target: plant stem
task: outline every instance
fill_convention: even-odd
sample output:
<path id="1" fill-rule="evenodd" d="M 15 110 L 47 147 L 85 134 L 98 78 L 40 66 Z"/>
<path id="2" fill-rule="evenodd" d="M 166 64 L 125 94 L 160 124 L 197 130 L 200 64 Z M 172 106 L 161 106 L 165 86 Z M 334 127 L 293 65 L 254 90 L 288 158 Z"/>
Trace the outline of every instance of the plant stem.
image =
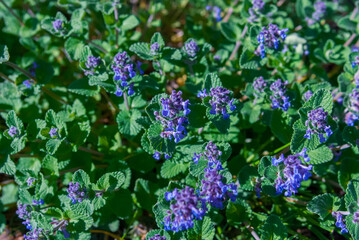
<path id="1" fill-rule="evenodd" d="M 269 154 L 271 155 L 275 154 L 286 148 L 290 146 L 290 143 L 287 143 L 287 144 L 279 148 L 278 148 Z"/>
<path id="2" fill-rule="evenodd" d="M 101 89 L 101 93 L 105 98 L 109 105 L 111 109 L 113 114 L 117 111 L 121 111 L 120 110 L 117 106 L 108 95 L 106 91 L 102 88 Z"/>
<path id="3" fill-rule="evenodd" d="M 101 230 L 90 230 L 91 233 L 101 233 L 111 237 L 118 240 L 120 240 L 122 239 L 118 236 L 107 231 Z"/>
<path id="4" fill-rule="evenodd" d="M 129 111 L 130 109 L 128 102 L 127 94 L 124 90 L 123 96 L 124 98 L 124 102 L 127 110 Z"/>
<path id="5" fill-rule="evenodd" d="M 6 3 L 2 0 L 0 0 L 0 1 L 7 9 L 20 23 L 23 27 L 25 25 L 22 21 L 19 16 L 15 14 L 15 13 L 12 9 L 8 7 Z"/>
<path id="6" fill-rule="evenodd" d="M 254 227 L 252 227 L 246 222 L 244 222 L 245 226 L 250 232 L 252 236 L 253 236 L 255 240 L 260 240 L 260 238 L 253 228 Z"/>

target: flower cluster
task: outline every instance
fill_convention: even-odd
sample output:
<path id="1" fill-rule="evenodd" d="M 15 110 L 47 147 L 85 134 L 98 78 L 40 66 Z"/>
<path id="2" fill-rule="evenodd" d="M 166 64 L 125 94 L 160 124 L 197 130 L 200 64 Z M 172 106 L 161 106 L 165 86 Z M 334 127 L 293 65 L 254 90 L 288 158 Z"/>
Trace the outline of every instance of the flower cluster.
<path id="1" fill-rule="evenodd" d="M 40 239 L 40 235 L 42 231 L 42 229 L 40 228 L 36 228 L 32 230 L 33 231 L 27 232 L 24 236 L 24 240 L 36 240 Z"/>
<path id="2" fill-rule="evenodd" d="M 208 167 L 215 168 L 219 170 L 223 168 L 222 167 L 220 160 L 220 157 L 222 154 L 217 145 L 215 145 L 211 140 L 206 146 L 204 152 L 199 154 L 194 153 L 194 155 L 193 160 L 195 164 L 197 164 L 199 159 L 203 156 L 208 162 Z"/>
<path id="3" fill-rule="evenodd" d="M 232 183 L 230 184 L 225 184 L 222 182 L 223 176 L 219 173 L 217 168 L 211 168 L 209 167 L 205 169 L 204 180 L 203 178 L 201 182 L 201 188 L 200 195 L 205 201 L 209 203 L 213 206 L 217 208 L 223 208 L 223 202 L 229 197 L 233 203 L 235 201 L 238 194 L 236 185 Z"/>
<path id="4" fill-rule="evenodd" d="M 150 51 L 153 56 L 157 56 L 158 55 L 160 51 L 160 47 L 159 43 L 156 42 L 154 43 L 150 46 Z"/>
<path id="5" fill-rule="evenodd" d="M 59 32 L 63 29 L 64 25 L 63 21 L 59 19 L 56 19 L 56 20 L 52 22 L 53 28 L 56 32 Z"/>
<path id="6" fill-rule="evenodd" d="M 117 90 L 114 94 L 119 97 L 123 95 L 123 88 L 129 87 L 128 88 L 128 95 L 130 96 L 134 94 L 135 93 L 133 89 L 133 87 L 134 83 L 128 84 L 128 79 L 131 78 L 135 77 L 136 73 L 136 72 L 133 65 L 130 60 L 130 58 L 125 50 L 123 53 L 119 52 L 114 58 L 114 64 L 111 66 L 115 74 L 114 76 L 114 80 L 116 81 L 120 81 L 118 86 L 117 84 L 116 86 Z"/>
<path id="7" fill-rule="evenodd" d="M 148 239 L 151 240 L 166 240 L 166 237 L 164 236 L 159 235 L 161 234 L 156 234 L 156 235 Z"/>
<path id="8" fill-rule="evenodd" d="M 351 62 L 353 68 L 357 65 L 359 65 L 359 56 L 355 56 L 354 62 L 353 60 L 352 63 Z"/>
<path id="9" fill-rule="evenodd" d="M 160 160 L 160 158 L 162 154 L 163 153 L 157 152 L 159 151 L 155 151 L 153 155 L 153 158 L 157 160 Z M 170 155 L 166 154 L 165 155 L 165 159 L 169 159 L 172 157 Z"/>
<path id="10" fill-rule="evenodd" d="M 270 89 L 272 94 L 270 97 L 270 98 L 272 101 L 272 108 L 275 109 L 279 108 L 285 111 L 289 110 L 288 109 L 291 105 L 289 101 L 289 97 L 285 95 L 286 91 L 286 86 L 288 83 L 288 81 L 281 82 L 283 81 L 280 79 L 277 80 L 270 85 Z"/>
<path id="11" fill-rule="evenodd" d="M 342 234 L 344 233 L 348 233 L 348 231 L 344 222 L 343 215 L 339 212 L 333 211 L 332 214 L 332 216 L 336 218 L 336 223 L 335 225 L 339 228 L 341 228 L 341 232 Z"/>
<path id="12" fill-rule="evenodd" d="M 314 13 L 313 13 L 311 18 L 306 18 L 307 23 L 309 26 L 320 20 L 324 15 L 326 11 L 326 6 L 325 2 L 321 1 L 319 1 L 314 4 L 314 9 L 315 9 Z"/>
<path id="13" fill-rule="evenodd" d="M 40 67 L 39 66 L 36 62 L 33 62 L 32 66 L 29 68 L 29 72 L 31 75 L 31 76 L 35 77 L 36 73 L 36 68 Z M 34 82 L 32 79 L 27 79 L 29 80 L 26 80 L 22 82 L 26 87 L 27 88 L 31 88 L 31 87 Z"/>
<path id="14" fill-rule="evenodd" d="M 58 129 L 56 128 L 51 128 L 49 132 L 50 137 L 53 138 L 57 136 L 58 134 L 57 130 L 58 132 Z"/>
<path id="15" fill-rule="evenodd" d="M 201 220 L 205 214 L 207 209 L 206 208 L 205 203 L 200 197 L 196 195 L 194 189 L 187 186 L 181 190 L 176 189 L 172 192 L 166 192 L 165 199 L 168 201 L 174 200 L 174 203 L 170 205 L 170 210 L 166 211 L 168 215 L 164 218 L 164 227 L 166 231 L 170 230 L 176 232 L 193 228 L 194 224 L 194 220 L 198 219 Z"/>
<path id="16" fill-rule="evenodd" d="M 216 88 L 211 88 L 210 92 L 207 96 L 206 89 L 200 91 L 197 96 L 203 98 L 208 96 L 212 98 L 208 101 L 211 106 L 210 114 L 214 115 L 218 114 L 222 114 L 223 115 L 223 119 L 227 119 L 229 118 L 229 114 L 227 112 L 227 105 L 231 109 L 229 110 L 233 112 L 236 108 L 237 107 L 233 104 L 234 100 L 235 99 L 230 99 L 230 92 L 228 89 L 221 87 L 214 87 Z"/>
<path id="17" fill-rule="evenodd" d="M 265 27 L 262 28 L 262 30 L 257 37 L 257 42 L 258 40 L 259 45 L 258 49 L 255 52 L 256 55 L 261 55 L 261 59 L 265 57 L 265 47 L 277 49 L 279 46 L 280 38 L 283 42 L 287 36 L 286 33 L 289 29 L 279 29 L 277 25 L 273 24 L 268 24 L 268 29 Z"/>
<path id="18" fill-rule="evenodd" d="M 8 134 L 13 138 L 19 134 L 19 131 L 15 126 L 11 126 L 8 131 Z"/>
<path id="19" fill-rule="evenodd" d="M 184 101 L 182 98 L 182 92 L 173 90 L 169 98 L 161 98 L 162 112 L 155 111 L 154 114 L 157 120 L 161 121 L 161 123 L 164 129 L 160 135 L 162 138 L 166 138 L 170 139 L 170 141 L 173 137 L 176 144 L 181 140 L 187 135 L 187 131 L 185 127 L 188 125 L 188 118 L 184 116 L 189 114 L 191 110 L 187 107 L 190 105 L 189 100 Z"/>
<path id="20" fill-rule="evenodd" d="M 213 7 L 208 5 L 207 7 L 206 5 L 206 10 L 208 11 L 212 10 L 213 11 L 213 15 L 218 23 L 219 22 L 222 20 L 221 13 L 222 12 L 221 8 L 217 7 L 219 6 L 215 6 Z"/>
<path id="21" fill-rule="evenodd" d="M 85 65 L 87 69 L 84 69 L 84 73 L 86 76 L 90 75 L 94 75 L 94 70 L 99 66 L 101 62 L 101 58 L 100 57 L 88 56 L 87 61 L 86 60 Z"/>
<path id="22" fill-rule="evenodd" d="M 255 79 L 252 85 L 254 90 L 254 95 L 256 98 L 259 97 L 260 94 L 264 92 L 265 88 L 267 87 L 267 83 L 261 75 L 259 78 Z"/>
<path id="23" fill-rule="evenodd" d="M 359 224 L 359 210 L 357 210 L 353 215 L 353 221 L 352 219 L 353 223 Z"/>
<path id="24" fill-rule="evenodd" d="M 347 125 L 352 126 L 354 126 L 355 122 L 358 121 L 359 117 L 359 92 L 355 89 L 353 89 L 351 94 L 349 96 L 349 104 L 347 108 L 346 109 L 345 121 Z"/>
<path id="25" fill-rule="evenodd" d="M 32 226 L 30 222 L 31 214 L 31 213 L 33 209 L 29 204 L 26 204 L 18 203 L 18 208 L 16 212 L 16 213 L 20 219 L 25 220 L 21 223 L 25 225 L 28 230 L 31 230 L 32 228 Z"/>
<path id="26" fill-rule="evenodd" d="M 248 9 L 248 11 L 250 15 L 248 19 L 249 22 L 254 22 L 258 20 L 258 17 L 259 13 L 263 8 L 265 4 L 266 3 L 262 0 L 252 0 L 252 7 Z"/>
<path id="27" fill-rule="evenodd" d="M 286 159 L 282 153 L 278 159 L 275 157 L 272 158 L 272 166 L 278 166 L 278 164 L 283 162 L 284 166 L 282 173 L 278 172 L 278 176 L 275 181 L 275 185 L 277 194 L 281 194 L 284 190 L 286 191 L 284 195 L 287 196 L 295 195 L 298 191 L 296 190 L 301 186 L 301 182 L 308 180 L 311 175 L 310 170 L 312 170 L 312 165 L 307 166 L 302 163 L 300 157 L 302 157 L 306 163 L 310 160 L 306 152 L 305 147 L 301 152 L 294 155 L 289 155 Z"/>
<path id="28" fill-rule="evenodd" d="M 322 107 L 317 109 L 312 110 L 307 114 L 308 118 L 305 123 L 305 126 L 307 126 L 307 130 L 305 136 L 304 134 L 304 138 L 311 139 L 311 135 L 313 134 L 317 134 L 321 143 L 325 142 L 329 136 L 333 134 L 332 130 L 330 125 L 328 125 L 327 120 L 328 112 L 325 112 Z M 323 137 L 325 133 L 327 138 Z"/>
<path id="29" fill-rule="evenodd" d="M 67 197 L 70 198 L 71 198 L 73 204 L 77 203 L 78 201 L 79 203 L 81 202 L 86 198 L 87 198 L 86 192 L 86 188 L 81 188 L 79 183 L 77 182 L 75 183 L 71 182 L 69 183 L 69 187 L 67 190 L 68 194 Z"/>
<path id="30" fill-rule="evenodd" d="M 183 48 L 183 50 L 188 56 L 192 58 L 196 57 L 196 56 L 200 49 L 197 44 L 194 40 L 192 40 L 186 43 L 185 44 Z"/>

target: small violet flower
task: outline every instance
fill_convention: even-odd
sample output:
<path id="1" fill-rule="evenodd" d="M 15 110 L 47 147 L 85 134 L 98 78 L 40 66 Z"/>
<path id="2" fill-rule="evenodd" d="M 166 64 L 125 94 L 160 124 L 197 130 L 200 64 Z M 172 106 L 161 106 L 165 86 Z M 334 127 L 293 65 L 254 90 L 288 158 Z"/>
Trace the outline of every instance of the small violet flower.
<path id="1" fill-rule="evenodd" d="M 327 120 L 328 112 L 325 112 L 322 107 L 317 109 L 312 110 L 306 115 L 308 116 L 308 120 L 306 120 L 305 125 L 307 128 L 306 135 L 305 133 L 304 138 L 311 139 L 311 135 L 313 134 L 317 134 L 321 143 L 324 143 L 330 135 L 334 134 L 333 133 L 329 124 L 328 126 Z M 326 137 L 324 137 L 324 134 L 326 134 Z"/>
<path id="2" fill-rule="evenodd" d="M 63 25 L 64 25 L 62 20 L 58 19 L 56 19 L 56 20 L 52 22 L 53 28 L 56 32 L 58 32 L 62 30 L 63 29 Z"/>
<path id="3" fill-rule="evenodd" d="M 270 86 L 271 94 L 270 98 L 272 101 L 272 108 L 274 109 L 279 108 L 283 110 L 283 111 L 287 111 L 291 104 L 289 101 L 289 97 L 285 95 L 286 91 L 286 86 L 288 83 L 288 81 L 281 82 L 283 81 L 279 79 L 277 81 L 273 82 Z"/>
<path id="4" fill-rule="evenodd" d="M 156 234 L 156 235 L 148 239 L 151 240 L 166 240 L 166 237 L 164 236 L 159 235 L 161 234 Z"/>
<path id="5" fill-rule="evenodd" d="M 211 104 L 212 109 L 210 110 L 210 114 L 214 115 L 218 114 L 222 114 L 223 115 L 223 119 L 228 119 L 230 115 L 227 112 L 227 105 L 231 111 L 233 112 L 236 108 L 237 107 L 233 104 L 234 100 L 235 99 L 230 99 L 230 93 L 231 93 L 228 89 L 221 87 L 214 87 L 216 88 L 211 88 L 210 92 L 207 96 L 206 92 L 206 88 L 198 93 L 197 97 L 199 97 L 203 98 L 208 96 L 212 98 L 209 101 L 210 106 Z"/>
<path id="6" fill-rule="evenodd" d="M 181 190 L 176 189 L 172 192 L 166 192 L 165 199 L 172 202 L 170 206 L 170 210 L 167 211 L 167 216 L 164 217 L 164 229 L 167 231 L 172 231 L 176 232 L 193 228 L 194 224 L 194 220 L 202 220 L 207 210 L 204 201 L 196 194 L 194 189 L 187 186 Z"/>
<path id="7" fill-rule="evenodd" d="M 194 40 L 190 40 L 192 41 L 187 42 L 183 48 L 183 51 L 191 58 L 197 57 L 196 56 L 200 49 L 199 48 L 197 44 Z"/>
<path id="8" fill-rule="evenodd" d="M 193 161 L 194 161 L 196 165 L 201 157 L 205 157 L 203 158 L 208 161 L 208 167 L 213 168 L 220 170 L 223 169 L 220 161 L 220 157 L 222 154 L 217 145 L 215 145 L 211 140 L 206 146 L 204 152 L 199 154 L 195 153 L 194 154 Z"/>
<path id="9" fill-rule="evenodd" d="M 115 81 L 119 81 L 119 84 L 115 84 L 117 89 L 115 95 L 119 97 L 123 95 L 123 91 L 128 87 L 128 91 L 129 95 L 133 95 L 134 93 L 133 89 L 134 83 L 128 84 L 128 81 L 134 77 L 135 77 L 136 73 L 134 66 L 131 62 L 127 52 L 123 51 L 125 52 L 119 52 L 114 58 L 114 64 L 111 66 L 114 72 L 115 73 L 114 78 Z"/>
<path id="10" fill-rule="evenodd" d="M 19 130 L 14 126 L 11 126 L 8 131 L 8 134 L 11 135 L 9 136 L 13 138 L 19 134 Z"/>
<path id="11" fill-rule="evenodd" d="M 275 185 L 277 194 L 281 194 L 285 189 L 285 196 L 289 196 L 294 195 L 298 192 L 297 189 L 301 186 L 301 182 L 308 180 L 311 175 L 310 170 L 312 170 L 312 165 L 306 165 L 302 164 L 300 157 L 304 159 L 305 162 L 308 162 L 310 160 L 306 152 L 305 147 L 301 152 L 294 155 L 290 155 L 285 158 L 283 154 L 278 158 L 274 157 L 272 159 L 272 166 L 279 166 L 279 164 L 283 162 L 284 168 L 280 167 L 281 171 L 278 172 L 278 176 L 275 181 Z"/>
<path id="12" fill-rule="evenodd" d="M 277 25 L 273 24 L 268 24 L 268 29 L 265 27 L 262 28 L 262 30 L 257 37 L 257 40 L 259 44 L 259 46 L 255 52 L 256 55 L 260 55 L 262 59 L 265 57 L 265 47 L 273 49 L 278 49 L 280 40 L 284 41 L 287 36 L 286 33 L 289 29 L 279 29 Z"/>
<path id="13" fill-rule="evenodd" d="M 77 203 L 78 201 L 79 203 L 82 202 L 86 197 L 87 199 L 86 188 L 81 188 L 79 183 L 78 182 L 72 183 L 74 182 L 70 182 L 67 190 L 68 194 L 67 197 L 70 198 L 71 198 L 73 204 Z"/>
<path id="14" fill-rule="evenodd" d="M 307 17 L 306 19 L 308 26 L 312 25 L 317 22 L 321 20 L 324 16 L 326 12 L 326 6 L 325 2 L 321 1 L 319 1 L 314 4 L 314 9 L 315 9 L 314 13 L 313 13 L 311 18 L 309 18 Z"/>
<path id="15" fill-rule="evenodd" d="M 57 136 L 58 136 L 58 131 L 57 133 L 58 129 L 56 128 L 51 128 L 49 132 L 50 137 L 53 138 Z"/>
<path id="16" fill-rule="evenodd" d="M 336 218 L 336 223 L 335 225 L 339 228 L 341 228 L 341 233 L 344 234 L 342 233 L 347 233 L 349 232 L 347 228 L 346 229 L 346 224 L 344 222 L 343 216 L 340 212 L 334 211 L 332 212 L 332 216 Z"/>

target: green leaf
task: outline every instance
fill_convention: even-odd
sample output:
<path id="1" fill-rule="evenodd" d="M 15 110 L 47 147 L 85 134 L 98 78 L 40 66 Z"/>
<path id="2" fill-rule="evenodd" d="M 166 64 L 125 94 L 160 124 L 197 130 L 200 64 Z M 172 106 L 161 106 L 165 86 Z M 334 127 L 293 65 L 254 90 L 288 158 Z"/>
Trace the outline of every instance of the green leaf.
<path id="1" fill-rule="evenodd" d="M 352 180 L 348 185 L 348 187 L 346 191 L 345 199 L 345 203 L 346 207 L 350 212 L 350 213 L 346 218 L 346 226 L 354 240 L 359 238 L 359 224 L 355 223 L 353 223 L 353 216 L 354 212 L 359 211 L 358 201 L 359 199 L 359 180 Z"/>
<path id="2" fill-rule="evenodd" d="M 316 149 L 320 144 L 319 138 L 318 136 L 313 134 L 310 139 L 303 138 L 306 133 L 306 128 L 303 124 L 301 120 L 300 119 L 295 122 L 293 126 L 294 132 L 291 141 L 291 146 L 290 144 L 291 151 L 295 153 L 299 152 L 305 147 L 309 151 Z"/>
<path id="3" fill-rule="evenodd" d="M 133 109 L 130 111 L 121 111 L 117 116 L 116 120 L 118 125 L 119 131 L 123 134 L 131 136 L 135 136 L 140 132 L 142 128 L 140 124 L 136 121 L 141 117 L 141 113 L 139 110 Z"/>
<path id="4" fill-rule="evenodd" d="M 17 165 L 17 169 L 18 171 L 27 172 L 31 172 L 36 175 L 40 172 L 41 167 L 41 163 L 38 158 L 32 157 L 23 157 L 21 158 L 20 158 Z"/>
<path id="5" fill-rule="evenodd" d="M 79 169 L 81 170 L 76 171 L 73 175 L 72 180 L 73 182 L 77 182 L 83 187 L 84 187 L 88 188 L 90 185 L 91 184 L 89 175 L 83 170 Z"/>
<path id="6" fill-rule="evenodd" d="M 226 217 L 229 224 L 233 226 L 240 225 L 242 225 L 244 221 L 247 221 L 250 216 L 252 211 L 251 210 L 250 206 L 245 201 L 238 198 L 235 202 L 233 202 L 229 201 L 229 202 L 226 209 Z"/>
<path id="7" fill-rule="evenodd" d="M 42 161 L 42 169 L 43 169 L 45 174 L 53 175 L 58 176 L 59 176 L 59 171 L 58 162 L 57 158 L 53 157 L 50 155 L 46 155 L 44 159 Z"/>
<path id="8" fill-rule="evenodd" d="M 159 32 L 155 32 L 157 33 L 154 33 L 152 37 L 150 42 L 151 44 L 151 45 L 157 42 L 160 46 L 164 46 L 165 44 L 165 43 L 162 36 Z"/>
<path id="9" fill-rule="evenodd" d="M 16 166 L 14 162 L 11 159 L 9 155 L 5 156 L 7 157 L 2 157 L 0 161 L 0 173 L 10 175 L 14 175 L 16 171 Z"/>
<path id="10" fill-rule="evenodd" d="M 310 159 L 309 163 L 313 165 L 320 164 L 331 161 L 333 157 L 333 155 L 332 150 L 325 146 L 323 146 L 311 151 L 310 151 L 307 153 Z"/>
<path id="11" fill-rule="evenodd" d="M 184 163 L 182 163 L 170 160 L 166 160 L 162 166 L 161 169 L 161 176 L 166 179 L 175 177 L 176 176 L 181 173 L 183 173 L 188 169 L 189 165 L 190 164 Z"/>
<path id="12" fill-rule="evenodd" d="M 148 43 L 135 43 L 131 45 L 130 50 L 131 51 L 135 53 L 141 58 L 145 60 L 152 60 L 154 59 L 150 51 Z"/>
<path id="13" fill-rule="evenodd" d="M 86 96 L 94 96 L 99 93 L 100 89 L 98 86 L 93 86 L 89 85 L 88 80 L 85 78 L 80 78 L 82 79 L 78 79 L 72 82 L 67 88 L 70 92 Z"/>
<path id="14" fill-rule="evenodd" d="M 357 139 L 359 139 L 359 130 L 352 126 L 346 126 L 343 131 L 342 137 L 343 135 L 343 140 L 348 143 L 354 148 L 358 149 Z"/>
<path id="15" fill-rule="evenodd" d="M 119 172 L 113 172 L 104 174 L 97 182 L 96 185 L 98 189 L 99 190 L 112 191 L 120 187 L 124 183 L 125 179 L 125 175 L 121 172 L 117 171 Z"/>
<path id="16" fill-rule="evenodd" d="M 239 40 L 240 40 L 241 34 L 241 30 L 236 23 L 232 22 L 228 21 L 230 22 L 221 22 L 220 27 L 221 32 L 227 40 L 232 41 L 230 42 L 235 42 Z"/>
<path id="17" fill-rule="evenodd" d="M 70 37 L 70 38 L 67 39 L 64 46 L 66 51 L 73 60 L 79 60 L 81 59 L 82 51 L 85 45 L 82 40 L 75 38 Z"/>
<path id="18" fill-rule="evenodd" d="M 227 133 L 229 128 L 230 128 L 230 122 L 231 124 L 230 118 L 224 119 L 223 120 L 223 115 L 219 113 L 220 114 L 213 115 L 210 113 L 210 109 L 208 108 L 207 107 L 206 114 L 207 117 L 221 133 L 225 134 Z"/>
<path id="19" fill-rule="evenodd" d="M 198 177 L 202 174 L 204 173 L 204 169 L 207 168 L 208 163 L 209 162 L 202 157 L 198 160 L 198 162 L 197 164 L 192 161 L 190 164 L 190 166 L 189 170 L 192 175 L 196 177 Z"/>
<path id="20" fill-rule="evenodd" d="M 157 184 L 154 183 L 144 179 L 137 179 L 135 185 L 135 189 L 134 189 L 138 202 L 142 208 L 151 211 L 152 207 L 156 204 L 156 197 L 154 193 L 155 193 L 158 188 Z"/>
<path id="21" fill-rule="evenodd" d="M 286 228 L 279 217 L 275 215 L 270 215 L 263 226 L 263 232 L 261 238 L 261 240 L 273 239 L 274 240 L 281 240 L 286 238 L 287 236 L 287 232 Z"/>
<path id="22" fill-rule="evenodd" d="M 11 110 L 13 111 L 8 112 L 6 119 L 6 125 L 10 128 L 12 126 L 16 127 L 19 131 L 19 134 L 23 134 L 22 133 L 24 127 L 23 123 L 20 118 L 16 115 L 15 111 Z"/>
<path id="23" fill-rule="evenodd" d="M 211 220 L 212 219 L 207 216 L 206 215 L 203 219 L 203 221 L 195 221 L 194 228 L 189 230 L 188 235 L 189 235 L 189 239 L 194 239 L 209 240 L 213 240 L 213 239 L 215 235 L 215 228 Z"/>
<path id="24" fill-rule="evenodd" d="M 357 27 L 357 23 L 356 23 L 350 19 L 351 17 L 352 16 L 349 15 L 345 16 L 339 19 L 339 21 L 337 23 L 340 28 L 350 31 L 355 32 Z"/>
<path id="25" fill-rule="evenodd" d="M 188 116 L 189 125 L 193 127 L 198 128 L 204 127 L 207 121 L 206 117 L 206 107 L 200 104 L 193 104 L 189 106 L 189 108 L 191 111 Z"/>
<path id="26" fill-rule="evenodd" d="M 0 64 L 4 62 L 5 62 L 9 61 L 10 57 L 7 46 L 5 45 L 1 45 L 0 43 Z"/>
<path id="27" fill-rule="evenodd" d="M 257 69 L 261 67 L 260 60 L 261 62 L 261 58 L 255 54 L 254 53 L 254 52 L 247 49 L 245 49 L 241 55 L 239 63 L 241 68 L 246 69 Z"/>
<path id="28" fill-rule="evenodd" d="M 315 197 L 308 203 L 307 208 L 310 211 L 319 215 L 322 220 L 324 220 L 327 216 L 331 216 L 331 213 L 333 209 L 334 203 L 338 201 L 340 199 L 333 194 L 326 193 Z"/>
<path id="29" fill-rule="evenodd" d="M 51 139 L 46 142 L 46 148 L 47 152 L 51 155 L 54 155 L 56 153 L 60 146 L 63 141 L 59 139 Z"/>
<path id="30" fill-rule="evenodd" d="M 253 191 L 255 186 L 255 178 L 259 176 L 259 175 L 256 167 L 246 165 L 246 166 L 243 167 L 238 174 L 238 179 L 240 184 L 240 188 L 247 191 Z"/>
<path id="31" fill-rule="evenodd" d="M 312 109 L 316 109 L 320 107 L 322 107 L 324 111 L 328 112 L 329 116 L 331 114 L 333 106 L 333 99 L 332 95 L 329 90 L 323 89 L 319 89 L 319 90 L 315 92 L 311 98 L 302 106 L 305 107 L 309 107 Z"/>
<path id="32" fill-rule="evenodd" d="M 173 140 L 166 139 L 161 137 L 160 135 L 162 131 L 162 125 L 159 123 L 156 123 L 152 124 L 148 130 L 148 131 L 147 135 L 151 145 L 155 150 L 171 155 L 174 153 L 175 149 L 175 144 Z"/>
<path id="33" fill-rule="evenodd" d="M 125 19 L 122 24 L 121 29 L 122 31 L 126 31 L 130 30 L 134 28 L 138 25 L 139 25 L 140 22 L 136 16 L 132 15 L 131 15 Z"/>
<path id="34" fill-rule="evenodd" d="M 215 73 L 210 73 L 206 75 L 203 85 L 202 89 L 206 89 L 208 94 L 211 88 L 220 87 L 218 86 L 222 87 L 223 86 L 221 81 L 217 74 Z"/>

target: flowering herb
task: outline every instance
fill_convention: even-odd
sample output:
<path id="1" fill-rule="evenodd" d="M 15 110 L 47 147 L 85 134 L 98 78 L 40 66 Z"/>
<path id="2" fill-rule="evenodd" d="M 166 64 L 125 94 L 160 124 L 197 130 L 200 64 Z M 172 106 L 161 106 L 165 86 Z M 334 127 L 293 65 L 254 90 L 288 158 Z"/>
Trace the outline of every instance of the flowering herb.
<path id="1" fill-rule="evenodd" d="M 283 81 L 279 79 L 278 79 L 270 85 L 271 94 L 270 98 L 272 101 L 272 108 L 275 109 L 279 108 L 283 110 L 283 111 L 287 111 L 288 109 L 291 105 L 289 101 L 289 97 L 285 95 L 286 91 L 286 86 L 288 83 L 288 81 L 281 82 Z"/>
<path id="2" fill-rule="evenodd" d="M 180 91 L 177 92 L 174 90 L 169 98 L 161 98 L 161 112 L 155 111 L 154 114 L 156 116 L 156 120 L 160 121 L 164 130 L 162 132 L 160 135 L 163 138 L 174 139 L 175 143 L 177 143 L 184 138 L 187 134 L 186 126 L 188 125 L 188 118 L 185 116 L 190 113 L 190 109 L 188 108 L 189 104 L 189 100 L 184 101 L 182 98 L 182 92 Z"/>
<path id="3" fill-rule="evenodd" d="M 166 237 L 164 236 L 159 235 L 161 234 L 156 234 L 156 235 L 148 239 L 151 240 L 166 240 Z"/>
<path id="4" fill-rule="evenodd" d="M 19 131 L 15 126 L 11 126 L 8 131 L 8 134 L 13 138 L 19 134 Z"/>
<path id="5" fill-rule="evenodd" d="M 346 109 L 345 121 L 347 125 L 352 126 L 354 126 L 355 122 L 359 119 L 359 92 L 355 89 L 353 89 L 351 94 L 349 94 L 349 104 L 347 108 Z"/>
<path id="6" fill-rule="evenodd" d="M 220 158 L 222 154 L 222 150 L 221 152 L 217 145 L 215 145 L 211 140 L 206 146 L 204 152 L 199 154 L 194 153 L 194 155 L 193 160 L 195 164 L 197 164 L 199 159 L 203 156 L 208 162 L 208 167 L 219 169 L 219 170 L 222 169 Z"/>
<path id="7" fill-rule="evenodd" d="M 185 44 L 183 48 L 183 52 L 190 58 L 195 58 L 200 49 L 197 44 L 194 40 L 192 40 L 186 43 Z"/>
<path id="8" fill-rule="evenodd" d="M 206 10 L 208 11 L 212 11 L 213 15 L 217 22 L 218 22 L 222 21 L 221 12 L 222 12 L 221 8 L 217 6 L 213 6 L 213 7 L 208 5 L 207 7 L 206 5 Z"/>
<path id="9" fill-rule="evenodd" d="M 206 212 L 206 207 L 204 201 L 196 194 L 194 189 L 187 186 L 181 190 L 176 189 L 171 192 L 166 192 L 165 196 L 165 200 L 173 202 L 170 207 L 170 210 L 167 211 L 167 215 L 164 219 L 164 229 L 176 232 L 186 230 L 194 227 L 194 220 L 201 220 L 204 216 Z"/>
<path id="10" fill-rule="evenodd" d="M 313 134 L 318 135 L 320 142 L 322 143 L 326 141 L 328 137 L 332 135 L 333 133 L 330 124 L 329 126 L 327 120 L 328 112 L 323 111 L 323 108 L 320 108 L 312 110 L 307 114 L 308 118 L 305 123 L 305 125 L 307 128 L 306 133 L 304 136 L 305 138 L 310 139 Z M 323 137 L 325 133 L 326 137 Z"/>
<path id="11" fill-rule="evenodd" d="M 260 12 L 264 7 L 265 6 L 265 2 L 262 0 L 252 0 L 252 7 L 248 9 L 248 11 L 250 15 L 248 19 L 249 22 L 254 22 L 258 21 L 259 16 Z"/>
<path id="12" fill-rule="evenodd" d="M 72 183 L 74 182 L 70 182 L 67 191 L 68 195 L 66 196 L 71 199 L 72 203 L 74 204 L 78 202 L 81 203 L 87 196 L 86 188 L 81 188 L 80 184 L 78 182 Z"/>
<path id="13" fill-rule="evenodd" d="M 327 9 L 325 2 L 321 1 L 317 1 L 314 5 L 314 13 L 313 13 L 311 18 L 306 18 L 307 23 L 309 26 L 321 20 L 325 14 L 326 12 L 326 7 Z"/>
<path id="14" fill-rule="evenodd" d="M 332 212 L 332 216 L 336 218 L 336 224 L 335 222 L 336 227 L 341 228 L 341 233 L 347 233 L 349 232 L 346 227 L 346 223 L 345 225 L 342 213 L 334 211 Z"/>
<path id="15" fill-rule="evenodd" d="M 63 21 L 59 19 L 56 19 L 56 20 L 52 22 L 53 28 L 56 32 L 59 32 L 63 29 L 64 25 Z"/>
<path id="16" fill-rule="evenodd" d="M 260 55 L 262 59 L 266 56 L 265 49 L 266 47 L 272 49 L 278 49 L 280 41 L 284 41 L 287 36 L 286 33 L 289 29 L 279 29 L 277 25 L 273 24 L 268 24 L 268 29 L 264 26 L 257 37 L 257 40 L 259 44 L 258 48 L 255 52 L 256 55 Z"/>
<path id="17" fill-rule="evenodd" d="M 136 75 L 136 72 L 133 65 L 130 60 L 130 58 L 127 53 L 126 51 L 122 52 L 119 52 L 114 58 L 114 63 L 111 67 L 115 74 L 114 79 L 114 80 L 119 83 L 115 85 L 117 89 L 115 95 L 119 97 L 123 95 L 123 92 L 127 87 L 128 91 L 128 95 L 130 96 L 134 94 L 135 93 L 133 89 L 133 87 L 134 83 L 128 83 L 128 81 Z"/>
<path id="18" fill-rule="evenodd" d="M 311 175 L 310 171 L 312 170 L 312 165 L 306 165 L 302 164 L 301 159 L 302 157 L 305 162 L 311 161 L 306 153 L 306 149 L 303 149 L 301 152 L 294 155 L 290 155 L 285 158 L 282 153 L 279 158 L 273 157 L 272 160 L 272 165 L 277 166 L 280 164 L 285 167 L 280 169 L 283 169 L 277 173 L 277 178 L 275 181 L 275 187 L 278 195 L 285 191 L 284 195 L 287 196 L 295 195 L 297 193 L 302 181 L 308 180 Z"/>

